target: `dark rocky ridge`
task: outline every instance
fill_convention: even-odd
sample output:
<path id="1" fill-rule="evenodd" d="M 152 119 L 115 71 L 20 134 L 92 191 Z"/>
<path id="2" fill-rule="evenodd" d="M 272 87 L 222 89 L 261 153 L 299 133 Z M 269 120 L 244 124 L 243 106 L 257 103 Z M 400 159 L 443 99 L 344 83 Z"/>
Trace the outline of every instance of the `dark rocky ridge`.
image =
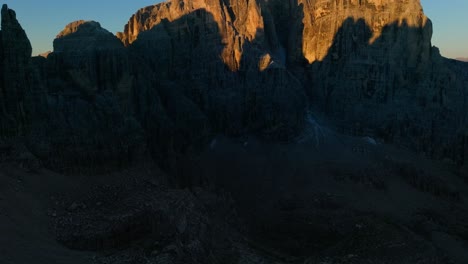
<path id="1" fill-rule="evenodd" d="M 32 90 L 32 69 L 30 60 L 32 49 L 26 34 L 16 19 L 16 14 L 13 10 L 9 10 L 6 5 L 2 5 L 1 14 L 0 49 L 0 69 L 1 73 L 0 82 L 0 94 L 1 92 L 0 105 L 1 112 L 0 119 L 0 130 L 2 136 L 12 137 L 24 132 L 27 125 L 26 118 L 26 113 L 27 109 L 26 100 L 27 96 L 31 96 Z"/>
<path id="2" fill-rule="evenodd" d="M 126 153 L 140 142 L 118 142 L 132 138 L 110 132 L 126 131 L 138 138 L 144 134 L 148 150 L 168 169 L 175 167 L 176 157 L 193 148 L 195 143 L 201 146 L 208 141 L 210 136 L 219 132 L 237 136 L 252 133 L 275 139 L 287 140 L 293 138 L 301 128 L 306 107 L 306 98 L 299 82 L 283 67 L 274 67 L 265 53 L 265 70 L 258 72 L 258 62 L 250 59 L 262 55 L 262 51 L 252 43 L 237 43 L 235 47 L 244 49 L 244 54 L 237 52 L 239 56 L 232 54 L 232 67 L 243 61 L 240 72 L 233 72 L 219 58 L 223 53 L 221 36 L 217 24 L 208 22 L 213 20 L 212 14 L 201 9 L 145 32 L 127 49 L 112 35 L 95 22 L 79 21 L 69 24 L 54 42 L 54 51 L 46 59 L 34 58 L 41 72 L 42 82 L 46 83 L 48 91 L 58 97 L 49 100 L 48 107 L 56 108 L 46 114 L 60 116 L 50 116 L 52 131 L 42 133 L 51 136 L 52 146 L 43 153 L 36 154 L 45 157 L 57 156 L 48 154 L 63 146 L 68 146 L 64 151 L 70 153 L 62 156 L 86 156 L 83 161 L 108 159 L 115 161 L 117 156 L 133 156 Z M 59 106 L 77 104 L 72 112 L 82 118 L 65 117 L 67 110 Z M 75 138 L 76 143 L 66 144 L 62 141 L 52 142 L 63 136 Z M 66 123 L 66 119 L 82 120 L 80 124 Z M 94 135 L 94 139 L 79 136 L 84 134 Z M 102 122 L 112 116 L 114 122 Z M 102 132 L 93 134 L 96 127 Z M 192 32 L 200 32 L 198 36 Z M 65 105 L 62 101 L 69 100 Z"/>

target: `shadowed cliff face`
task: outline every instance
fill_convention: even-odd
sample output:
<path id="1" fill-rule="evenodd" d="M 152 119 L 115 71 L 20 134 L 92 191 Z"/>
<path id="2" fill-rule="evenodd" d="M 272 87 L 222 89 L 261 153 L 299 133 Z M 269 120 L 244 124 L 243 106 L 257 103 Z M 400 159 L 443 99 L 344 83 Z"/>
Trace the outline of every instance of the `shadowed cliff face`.
<path id="1" fill-rule="evenodd" d="M 35 128 L 28 136 L 30 147 L 48 166 L 62 169 L 84 166 L 111 166 L 128 164 L 134 157 L 147 149 L 163 168 L 176 172 L 178 157 L 207 142 L 213 133 L 223 133 L 236 136 L 251 133 L 274 139 L 289 140 L 299 132 L 304 120 L 303 116 L 306 106 L 306 98 L 300 83 L 282 67 L 272 65 L 264 49 L 256 44 L 256 39 L 262 39 L 263 30 L 255 30 L 255 38 L 237 44 L 244 52 L 239 58 L 239 72 L 232 72 L 222 58 L 225 51 L 221 30 L 211 14 L 205 10 L 200 9 L 172 21 L 164 20 L 158 25 L 140 34 L 138 39 L 126 49 L 119 40 L 95 22 L 78 21 L 67 25 L 54 42 L 54 51 L 46 58 L 33 58 L 40 73 L 40 81 L 48 90 L 47 100 L 41 104 L 41 117 L 36 120 L 44 120 L 45 126 L 39 122 L 34 124 Z M 259 61 L 264 62 L 263 72 L 259 71 Z"/>
<path id="2" fill-rule="evenodd" d="M 221 30 L 213 19 L 214 15 L 203 9 L 199 9 L 191 13 L 171 22 L 165 20 L 150 30 L 141 33 L 139 38 L 128 48 L 135 54 L 147 62 L 159 78 L 169 80 L 199 107 L 209 118 L 215 130 L 234 135 L 239 135 L 249 131 L 262 134 L 268 131 L 274 137 L 285 139 L 290 138 L 294 134 L 294 130 L 301 127 L 306 101 L 301 85 L 284 67 L 268 60 L 267 50 L 262 46 L 257 44 L 257 39 L 262 39 L 263 31 L 258 28 L 256 37 L 252 41 L 238 42 L 239 47 L 243 52 L 239 58 L 239 67 L 238 71 L 233 72 L 223 59 L 226 47 L 222 35 Z M 264 68 L 259 69 L 259 62 L 265 62 Z M 147 54 L 153 54 L 149 59 Z"/>
<path id="3" fill-rule="evenodd" d="M 436 49 L 430 47 L 430 38 L 431 26 L 429 22 L 423 27 L 411 27 L 405 22 L 386 25 L 381 31 L 380 37 L 372 40 L 373 33 L 363 18 L 357 21 L 351 18 L 346 20 L 338 31 L 326 57 L 320 62 L 313 63 L 308 69 L 309 84 L 306 86 L 312 102 L 312 106 L 336 121 L 337 127 L 348 133 L 362 135 L 374 135 L 386 141 L 406 146 L 440 159 L 448 158 L 460 164 L 466 163 L 466 121 L 467 97 L 466 75 L 454 73 L 454 67 L 447 67 L 448 60 L 442 58 Z"/>
<path id="4" fill-rule="evenodd" d="M 466 77 L 455 73 L 457 67 L 449 67 L 436 50 L 431 47 L 432 24 L 424 14 L 419 1 L 328 1 L 174 1 L 147 7 L 138 11 L 130 20 L 123 33 L 118 35 L 125 45 L 141 50 L 137 39 L 148 39 L 150 35 L 162 37 L 166 44 L 157 54 L 167 62 L 164 67 L 160 60 L 155 60 L 158 69 L 164 73 L 171 69 L 171 78 L 178 79 L 185 70 L 197 78 L 189 86 L 196 87 L 199 79 L 204 86 L 242 87 L 257 83 L 260 76 L 290 75 L 300 82 L 286 81 L 293 87 L 304 87 L 314 110 L 324 113 L 336 122 L 339 127 L 348 133 L 376 136 L 387 141 L 404 145 L 438 158 L 448 158 L 459 163 L 465 162 L 466 90 Z M 199 94 L 203 88 L 193 88 L 199 102 L 222 101 L 221 97 L 211 100 Z M 189 14 L 198 16 L 202 13 L 209 14 L 209 19 L 193 20 Z M 239 74 L 232 74 L 224 70 L 217 57 L 228 69 Z M 246 76 L 247 83 L 239 82 L 238 76 Z M 258 75 L 255 71 L 269 69 L 268 73 Z M 229 127 L 228 131 L 239 131 L 237 127 Z M 145 47 L 157 47 L 148 42 Z M 202 41 L 204 49 L 196 47 Z M 234 120 L 230 114 L 225 120 Z M 266 94 L 276 90 L 271 87 Z M 235 97 L 228 97 L 233 102 Z M 279 68 L 287 70 L 270 70 Z M 218 32 L 207 34 L 202 32 Z"/>
<path id="5" fill-rule="evenodd" d="M 32 49 L 31 45 L 24 31 L 21 27 L 16 18 L 16 13 L 4 4 L 1 11 L 0 52 L 0 135 L 13 136 L 19 135 L 25 132 L 27 106 L 25 102 L 28 95 L 31 96 L 32 78 L 30 60 Z"/>

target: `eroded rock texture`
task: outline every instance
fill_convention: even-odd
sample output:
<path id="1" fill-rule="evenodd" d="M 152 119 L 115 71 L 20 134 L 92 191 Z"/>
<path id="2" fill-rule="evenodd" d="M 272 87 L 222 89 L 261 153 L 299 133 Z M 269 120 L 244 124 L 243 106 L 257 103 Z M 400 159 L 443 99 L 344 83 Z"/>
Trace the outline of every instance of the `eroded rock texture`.
<path id="1" fill-rule="evenodd" d="M 26 97 L 31 94 L 32 78 L 30 60 L 32 49 L 31 45 L 25 33 L 16 18 L 16 13 L 4 4 L 1 11 L 0 51 L 0 135 L 9 137 L 22 134 L 25 131 L 27 106 Z"/>
<path id="2" fill-rule="evenodd" d="M 134 79 L 132 75 L 129 57 L 121 42 L 112 34 L 103 28 L 96 22 L 79 21 L 70 24 L 59 34 L 54 42 L 54 52 L 45 57 L 36 57 L 33 61 L 39 71 L 39 76 L 37 82 L 42 83 L 47 91 L 46 99 L 41 105 L 40 111 L 34 114 L 35 119 L 41 121 L 33 123 L 34 127 L 27 137 L 29 145 L 33 153 L 42 159 L 47 166 L 62 170 L 72 170 L 77 167 L 86 168 L 93 168 L 103 166 L 120 166 L 130 163 L 132 159 L 144 151 L 145 140 L 143 131 L 140 124 L 133 116 L 132 104 Z"/>
<path id="3" fill-rule="evenodd" d="M 421 5 L 419 1 L 393 0 L 395 1 L 369 0 L 351 0 L 331 1 L 327 0 L 305 1 L 298 1 L 304 15 L 303 21 L 304 27 L 302 34 L 302 47 L 303 55 L 309 63 L 322 60 L 329 54 L 329 50 L 335 41 L 338 33 L 349 18 L 355 21 L 362 20 L 368 27 L 365 33 L 370 35 L 366 40 L 370 45 L 385 34 L 390 34 L 385 30 L 391 25 L 396 25 L 400 28 L 410 27 L 415 28 L 425 28 L 415 34 L 406 34 L 406 36 L 400 32 L 395 33 L 396 39 L 399 45 L 408 45 L 409 50 L 406 51 L 412 56 L 408 59 L 411 64 L 416 64 L 416 59 L 422 52 L 428 59 L 432 30 L 430 22 L 424 14 Z M 349 41 L 357 42 L 358 35 L 350 35 Z"/>
<path id="4" fill-rule="evenodd" d="M 432 27 L 429 19 L 424 15 L 419 1 L 327 0 L 314 1 L 242 0 L 223 1 L 203 0 L 174 0 L 141 9 L 131 17 L 123 32 L 115 36 L 93 21 L 77 21 L 67 25 L 54 42 L 54 51 L 45 58 L 34 58 L 39 77 L 28 77 L 30 46 L 24 33 L 14 17 L 14 12 L 4 7 L 2 37 L 2 74 L 2 120 L 22 120 L 27 115 L 23 105 L 26 90 L 31 88 L 32 78 L 45 96 L 34 105 L 42 117 L 34 120 L 47 120 L 47 126 L 34 123 L 32 146 L 39 157 L 49 157 L 59 147 L 71 157 L 83 153 L 84 163 L 93 156 L 108 157 L 104 160 L 128 159 L 132 149 L 147 149 L 167 167 L 176 167 L 172 156 L 191 151 L 197 143 L 205 144 L 214 133 L 234 135 L 255 134 L 274 139 L 289 140 L 297 135 L 303 127 L 305 109 L 310 107 L 317 113 L 322 112 L 337 127 L 347 133 L 374 136 L 388 142 L 394 142 L 440 159 L 448 158 L 460 164 L 466 163 L 466 112 L 467 90 L 466 63 L 445 60 L 431 44 Z M 4 125 L 4 127 L 19 129 L 20 125 Z"/>
<path id="5" fill-rule="evenodd" d="M 231 121 L 228 131 L 239 131 L 234 125 L 246 122 L 233 113 L 245 112 L 249 116 L 261 116 L 254 126 L 266 120 L 292 128 L 299 128 L 301 123 L 281 115 L 300 117 L 297 112 L 286 110 L 301 104 L 300 98 L 302 87 L 307 94 L 311 107 L 317 112 L 322 112 L 336 123 L 337 127 L 348 133 L 377 136 L 385 141 L 407 146 L 436 158 L 448 158 L 458 163 L 466 163 L 466 75 L 459 73 L 466 71 L 466 66 L 447 61 L 431 45 L 432 23 L 424 14 L 419 1 L 328 0 L 306 1 L 187 1 L 179 0 L 143 8 L 132 16 L 123 33 L 117 34 L 125 45 L 147 54 L 159 54 L 150 60 L 154 69 L 164 69 L 159 74 L 172 79 L 190 80 L 189 97 L 209 113 L 214 109 L 216 115 L 227 114 L 220 120 L 214 116 L 215 127 L 223 127 L 223 120 Z M 258 95 L 268 101 L 277 100 L 279 116 L 271 105 L 250 108 L 248 103 L 257 100 Z M 209 104 L 214 102 L 229 107 L 223 100 L 237 103 L 238 110 L 213 108 Z M 263 79 L 271 80 L 273 75 L 285 81 L 279 87 L 289 86 L 293 89 L 276 88 Z M 237 87 L 232 93 L 214 88 L 219 87 Z M 239 90 L 248 97 L 245 101 L 237 98 Z M 257 90 L 258 85 L 266 85 L 266 93 Z M 211 87 L 207 94 L 206 87 Z"/>
<path id="6" fill-rule="evenodd" d="M 347 19 L 340 23 L 339 29 L 334 28 L 331 32 L 336 32 L 330 47 L 328 34 L 317 32 L 323 38 L 317 41 L 319 47 L 328 47 L 326 53 L 305 44 L 309 38 L 304 38 L 304 55 L 311 64 L 307 71 L 307 91 L 311 98 L 312 105 L 333 119 L 345 132 L 362 135 L 371 134 L 390 142 L 404 145 L 437 158 L 448 158 L 459 163 L 466 163 L 466 157 L 460 147 L 466 139 L 466 77 L 462 74 L 456 74 L 456 67 L 449 66 L 451 62 L 441 57 L 437 49 L 431 47 L 432 24 L 422 13 L 419 1 L 394 1 L 388 4 L 378 4 L 368 1 L 361 5 L 351 2 L 346 5 L 338 6 L 330 4 L 328 9 L 322 9 L 323 13 L 349 14 Z M 334 23 L 325 16 L 317 28 L 330 28 Z M 308 50 L 318 51 L 315 55 Z"/>
<path id="7" fill-rule="evenodd" d="M 145 59 L 160 78 L 171 80 L 176 86 L 181 88 L 181 92 L 194 102 L 208 118 L 214 130 L 237 135 L 248 132 L 252 132 L 285 139 L 290 138 L 302 125 L 306 99 L 300 83 L 288 72 L 275 54 L 271 52 L 269 38 L 259 2 L 253 1 L 238 1 L 234 3 L 214 1 L 173 1 L 139 10 L 125 27 L 125 31 L 117 35 L 132 51 Z"/>

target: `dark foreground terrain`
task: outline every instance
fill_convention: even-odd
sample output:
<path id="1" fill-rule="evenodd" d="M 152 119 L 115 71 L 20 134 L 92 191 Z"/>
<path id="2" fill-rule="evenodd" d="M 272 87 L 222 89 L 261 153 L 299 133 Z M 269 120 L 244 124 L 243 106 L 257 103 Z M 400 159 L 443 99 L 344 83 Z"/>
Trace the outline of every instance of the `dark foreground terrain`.
<path id="1" fill-rule="evenodd" d="M 436 162 L 375 142 L 371 139 L 346 137 L 322 128 L 319 136 L 313 133 L 300 137 L 300 143 L 280 144 L 265 143 L 254 138 L 232 139 L 218 136 L 202 154 L 185 162 L 186 174 L 179 177 L 192 179 L 191 188 L 182 188 L 171 183 L 171 178 L 149 161 L 118 172 L 62 175 L 40 167 L 25 153 L 20 153 L 24 158 L 20 160 L 5 158 L 0 171 L 0 218 L 2 253 L 2 263 L 234 263 L 465 263 L 468 258 L 468 244 L 467 175 L 453 164 Z"/>

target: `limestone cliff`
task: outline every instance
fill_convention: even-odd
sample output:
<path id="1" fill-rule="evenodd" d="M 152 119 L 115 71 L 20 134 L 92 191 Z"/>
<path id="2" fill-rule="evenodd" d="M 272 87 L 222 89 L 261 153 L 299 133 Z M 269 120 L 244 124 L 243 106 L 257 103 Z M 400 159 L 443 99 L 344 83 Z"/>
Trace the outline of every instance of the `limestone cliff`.
<path id="1" fill-rule="evenodd" d="M 133 43 L 141 32 L 151 29 L 162 22 L 171 23 L 189 15 L 194 15 L 203 20 L 201 23 L 209 25 L 215 36 L 223 47 L 221 54 L 222 59 L 227 66 L 232 70 L 239 70 L 244 43 L 247 41 L 253 41 L 262 42 L 264 26 L 263 19 L 258 1 L 235 0 L 231 1 L 203 0 L 190 1 L 184 0 L 175 0 L 141 9 L 131 17 L 129 22 L 125 27 L 124 32 L 117 35 L 122 41 L 127 46 Z M 203 36 L 204 32 L 199 29 L 195 28 L 185 19 L 178 28 L 179 33 L 191 35 L 197 37 L 197 35 Z"/>
<path id="2" fill-rule="evenodd" d="M 264 0 L 248 1 L 244 0 L 228 1 L 222 1 L 200 0 L 196 1 L 178 0 L 146 7 L 141 9 L 131 17 L 123 32 L 117 35 L 126 46 L 133 43 L 141 32 L 149 30 L 165 21 L 169 23 L 196 11 L 210 14 L 210 19 L 217 27 L 218 34 L 224 46 L 222 54 L 223 61 L 233 70 L 238 70 L 241 56 L 243 52 L 242 47 L 246 41 L 253 42 L 261 46 L 265 52 L 275 54 L 279 60 L 285 51 L 294 62 L 301 62 L 302 57 L 309 63 L 323 60 L 331 47 L 336 34 L 346 20 L 351 18 L 356 21 L 362 19 L 370 29 L 369 43 L 373 42 L 380 37 L 386 25 L 395 24 L 402 26 L 427 28 L 422 34 L 421 44 L 425 43 L 426 47 L 414 46 L 412 51 L 417 54 L 422 51 L 426 52 L 427 58 L 427 45 L 430 41 L 432 30 L 430 22 L 424 14 L 420 2 L 415 0 L 410 1 L 400 0 L 391 1 L 369 0 L 340 0 L 336 1 L 324 0 L 307 1 L 303 0 L 280 1 L 276 0 Z M 194 31 L 188 31 L 192 34 L 199 34 Z M 417 40 L 416 36 L 408 41 Z M 186 23 L 187 31 L 190 25 Z"/>
<path id="3" fill-rule="evenodd" d="M 41 57 L 34 58 L 35 63 L 40 72 L 40 79 L 47 89 L 48 94 L 42 125 L 37 125 L 28 138 L 32 151 L 43 160 L 46 165 L 59 170 L 73 170 L 77 168 L 93 168 L 122 166 L 138 160 L 148 149 L 166 170 L 174 152 L 183 150 L 187 145 L 199 141 L 206 133 L 205 117 L 191 101 L 186 100 L 175 91 L 167 92 L 156 78 L 156 73 L 150 70 L 146 62 L 124 46 L 114 35 L 101 27 L 99 23 L 92 21 L 77 21 L 69 24 L 57 36 L 54 42 L 54 51 L 45 58 Z M 165 110 L 177 104 L 177 111 Z"/>
<path id="4" fill-rule="evenodd" d="M 318 30 L 307 38 L 303 38 L 303 53 L 309 64 L 304 82 L 315 110 L 323 112 L 337 124 L 344 132 L 361 135 L 374 135 L 385 141 L 407 146 L 433 157 L 450 159 L 460 164 L 466 163 L 466 116 L 467 88 L 464 74 L 455 73 L 454 67 L 448 66 L 447 60 L 441 57 L 437 49 L 431 46 L 432 24 L 423 14 L 419 1 L 390 1 L 378 3 L 374 1 L 347 1 L 345 5 L 336 5 L 329 0 L 329 9 L 321 8 L 324 18 L 304 24 Z M 333 25 L 337 16 L 339 28 Z M 330 29 L 331 35 L 322 28 Z M 313 36 L 319 36 L 317 41 Z"/>
<path id="5" fill-rule="evenodd" d="M 160 79 L 168 79 L 202 110 L 210 120 L 213 128 L 224 133 L 238 135 L 248 132 L 280 137 L 285 139 L 290 138 L 299 130 L 303 122 L 303 115 L 306 104 L 306 98 L 300 83 L 285 69 L 284 64 L 274 51 L 276 44 L 273 21 L 264 18 L 260 2 L 240 0 L 236 1 L 173 1 L 143 8 L 136 13 L 118 36 L 132 53 L 143 59 Z"/>
<path id="6" fill-rule="evenodd" d="M 142 144 L 142 134 L 155 158 L 162 159 L 190 150 L 197 141 L 203 144 L 214 133 L 237 135 L 254 134 L 272 139 L 291 140 L 302 130 L 306 108 L 325 115 L 336 128 L 351 134 L 374 136 L 385 142 L 403 145 L 437 158 L 448 158 L 461 164 L 466 163 L 467 81 L 465 64 L 443 59 L 436 48 L 431 47 L 432 26 L 418 0 L 379 1 L 375 0 L 286 0 L 174 0 L 141 9 L 131 17 L 123 32 L 115 36 L 93 21 L 77 21 L 67 25 L 54 42 L 54 51 L 46 58 L 34 58 L 36 68 L 40 74 L 40 83 L 47 91 L 47 105 L 40 108 L 48 120 L 50 130 L 67 135 L 55 146 L 66 146 L 71 137 L 78 153 L 81 146 L 88 151 L 102 145 L 122 146 L 115 150 L 107 150 L 100 156 L 115 157 Z M 6 22 L 2 29 L 1 56 L 14 68 L 2 66 L 2 71 L 17 70 L 2 75 L 2 90 L 10 99 L 1 101 L 3 116 L 22 116 L 21 101 L 29 79 L 22 70 L 29 61 L 30 45 L 10 10 L 1 12 Z M 120 133 L 130 133 L 134 140 L 117 143 Z M 11 44 L 19 35 L 21 40 L 19 45 Z M 44 157 L 50 152 L 38 150 Z M 8 56 L 13 51 L 21 56 Z M 40 129 L 44 135 L 54 134 Z M 16 86 L 16 93 L 8 92 Z M 121 131 L 112 137 L 112 131 Z"/>
<path id="7" fill-rule="evenodd" d="M 465 79 L 454 71 L 431 45 L 432 27 L 431 21 L 426 17 L 419 0 L 343 0 L 283 1 L 275 0 L 237 1 L 179 0 L 159 4 L 141 9 L 131 17 L 123 32 L 118 34 L 123 43 L 144 55 L 153 54 L 145 59 L 162 78 L 191 80 L 190 84 L 185 84 L 187 95 L 203 109 L 228 115 L 214 122 L 223 128 L 223 120 L 237 120 L 233 124 L 243 123 L 233 114 L 239 110 L 210 108 L 214 102 L 218 103 L 229 94 L 229 102 L 237 101 L 236 105 L 248 105 L 252 101 L 236 99 L 237 92 L 231 93 L 211 88 L 211 92 L 207 93 L 206 87 L 238 87 L 250 98 L 255 98 L 260 93 L 254 88 L 264 79 L 272 79 L 274 75 L 293 76 L 287 83 L 306 92 L 312 108 L 318 112 L 322 112 L 335 122 L 336 126 L 348 133 L 376 136 L 387 142 L 396 142 L 440 158 L 444 156 L 461 163 L 465 161 L 463 151 L 455 150 L 465 136 L 466 88 Z M 300 94 L 284 88 L 280 109 L 289 109 L 288 101 Z M 259 95 L 271 101 L 274 88 L 270 87 Z M 259 111 L 242 107 L 248 116 Z M 243 82 L 239 76 L 248 76 L 248 82 Z M 227 130 L 236 131 L 238 127 L 229 126 Z M 300 116 L 287 110 L 286 115 Z M 232 72 L 225 71 L 220 61 Z M 267 73 L 257 74 L 266 69 L 270 69 Z M 267 114 L 259 120 L 269 119 Z M 287 127 L 300 127 L 288 123 Z"/>
<path id="8" fill-rule="evenodd" d="M 16 18 L 16 13 L 3 4 L 1 11 L 0 51 L 0 136 L 13 136 L 23 134 L 26 125 L 26 98 L 28 94 L 31 94 L 32 78 L 30 59 L 32 51 L 31 45 L 25 33 Z"/>
<path id="9" fill-rule="evenodd" d="M 424 29 L 417 34 L 409 35 L 410 39 L 405 40 L 414 44 L 410 46 L 411 50 L 407 53 L 412 54 L 412 58 L 409 58 L 410 63 L 414 64 L 416 59 L 420 53 L 425 53 L 425 57 L 428 58 L 432 29 L 430 22 L 424 14 L 420 2 L 416 0 L 394 0 L 390 1 L 376 0 L 341 0 L 337 1 L 321 0 L 311 1 L 299 0 L 298 2 L 302 9 L 304 16 L 303 20 L 304 28 L 302 34 L 302 47 L 303 55 L 309 63 L 322 60 L 327 56 L 337 34 L 345 21 L 349 19 L 356 21 L 362 20 L 368 28 L 370 37 L 367 41 L 371 44 L 388 32 L 384 32 L 386 27 L 393 24 L 399 27 L 404 27 L 419 28 Z M 349 36 L 355 41 L 358 36 Z"/>

